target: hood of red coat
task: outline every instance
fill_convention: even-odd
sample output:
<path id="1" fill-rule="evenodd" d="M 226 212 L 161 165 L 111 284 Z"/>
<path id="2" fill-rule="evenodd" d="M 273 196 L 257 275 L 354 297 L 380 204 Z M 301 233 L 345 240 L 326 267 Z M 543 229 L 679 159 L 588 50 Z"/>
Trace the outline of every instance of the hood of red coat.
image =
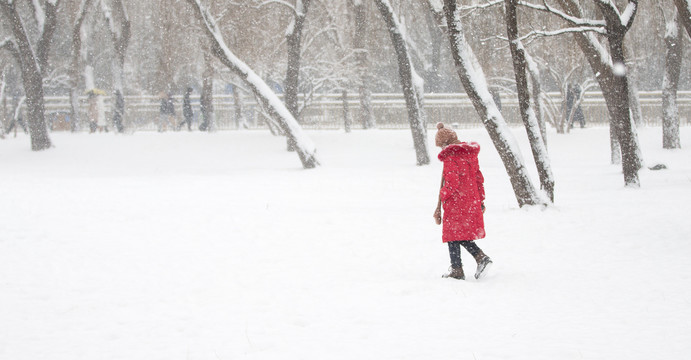
<path id="1" fill-rule="evenodd" d="M 438 157 L 440 161 L 443 161 L 449 157 L 470 157 L 477 156 L 480 150 L 479 144 L 475 142 L 460 142 L 462 143 L 448 145 L 439 153 Z"/>

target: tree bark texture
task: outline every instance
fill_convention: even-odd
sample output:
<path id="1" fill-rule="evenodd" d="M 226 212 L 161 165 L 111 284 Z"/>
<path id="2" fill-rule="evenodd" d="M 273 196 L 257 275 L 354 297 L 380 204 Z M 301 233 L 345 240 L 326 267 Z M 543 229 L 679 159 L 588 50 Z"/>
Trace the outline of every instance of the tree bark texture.
<path id="1" fill-rule="evenodd" d="M 551 167 L 545 144 L 542 138 L 537 118 L 533 110 L 530 105 L 530 94 L 528 86 L 527 63 L 525 51 L 518 37 L 518 24 L 516 7 L 519 0 L 505 0 L 505 15 L 507 27 L 507 31 L 512 57 L 518 95 L 519 108 L 522 120 L 526 129 L 533 156 L 538 172 L 542 189 L 546 192 L 551 202 L 554 202 L 554 179 L 552 175 Z"/>
<path id="2" fill-rule="evenodd" d="M 665 36 L 666 54 L 665 74 L 663 79 L 662 102 L 662 115 L 663 149 L 674 149 L 681 148 L 679 129 L 680 123 L 677 102 L 677 93 L 681 69 L 683 52 L 682 27 L 680 19 L 681 13 L 675 13 L 675 16 L 668 22 Z"/>
<path id="3" fill-rule="evenodd" d="M 519 206 L 545 204 L 543 200 L 539 197 L 528 175 L 514 138 L 513 138 L 503 117 L 493 100 L 481 69 L 473 52 L 466 40 L 464 35 L 459 11 L 454 0 L 444 0 L 444 12 L 446 19 L 453 57 L 460 80 L 464 87 L 487 131 L 505 167 L 518 202 Z"/>
<path id="4" fill-rule="evenodd" d="M 415 84 L 415 72 L 403 34 L 404 33 L 399 24 L 388 0 L 374 0 L 385 22 L 393 44 L 394 49 L 396 53 L 399 71 L 399 76 L 404 97 L 407 105 L 408 117 L 411 129 L 416 155 L 417 165 L 425 165 L 430 163 L 430 158 L 428 153 L 427 144 L 424 114 L 422 106 L 422 97 L 421 90 Z"/>

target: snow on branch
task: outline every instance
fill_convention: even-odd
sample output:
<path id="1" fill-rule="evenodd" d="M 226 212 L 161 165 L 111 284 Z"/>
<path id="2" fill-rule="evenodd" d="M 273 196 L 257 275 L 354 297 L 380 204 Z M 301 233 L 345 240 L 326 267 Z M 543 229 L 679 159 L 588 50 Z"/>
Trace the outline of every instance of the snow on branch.
<path id="1" fill-rule="evenodd" d="M 468 6 L 460 6 L 457 10 L 461 19 L 469 16 L 475 12 L 479 10 L 484 10 L 496 6 L 503 4 L 504 0 L 485 0 L 485 3 Z M 432 0 L 428 2 L 432 11 L 435 12 L 443 12 L 443 5 L 437 4 L 438 0 Z M 460 12 L 466 12 L 464 14 L 460 14 Z M 442 6 L 438 8 L 437 6 Z"/>
<path id="2" fill-rule="evenodd" d="M 41 31 L 44 27 L 46 16 L 44 11 L 40 4 L 39 0 L 32 0 L 31 3 L 30 2 L 33 12 L 33 14 L 37 22 L 38 26 L 38 27 Z"/>
<path id="3" fill-rule="evenodd" d="M 428 3 L 433 11 L 437 13 L 443 13 L 443 4 L 442 0 L 428 0 Z"/>
<path id="4" fill-rule="evenodd" d="M 518 39 L 520 41 L 530 41 L 536 37 L 543 37 L 556 36 L 565 34 L 574 33 L 593 32 L 605 35 L 607 31 L 601 27 L 583 27 L 573 27 L 550 31 L 534 30 L 523 36 Z M 507 41 L 509 39 L 503 38 Z"/>
<path id="5" fill-rule="evenodd" d="M 101 8 L 106 21 L 110 29 L 111 34 L 113 34 L 117 36 L 119 36 L 119 29 L 117 28 L 113 19 L 113 15 L 111 10 L 109 6 L 107 5 L 105 1 L 100 1 L 101 4 Z"/>
<path id="6" fill-rule="evenodd" d="M 604 20 L 600 20 L 584 19 L 572 16 L 565 13 L 549 5 L 546 0 L 544 0 L 542 5 L 535 4 L 525 1 L 520 1 L 518 5 L 537 10 L 551 13 L 559 17 L 577 27 L 587 27 L 589 28 L 602 27 L 604 28 L 606 24 Z"/>
<path id="7" fill-rule="evenodd" d="M 288 1 L 280 0 L 267 0 L 256 6 L 256 8 L 261 8 L 268 5 L 275 4 L 286 6 L 288 8 L 292 11 L 294 16 L 299 16 L 303 15 L 302 10 L 303 9 L 297 9 L 294 5 L 287 2 Z M 298 4 L 302 5 L 302 2 L 298 0 Z"/>
<path id="8" fill-rule="evenodd" d="M 612 19 L 618 19 L 621 26 L 627 29 L 631 28 L 637 9 L 638 0 L 629 0 L 626 7 L 622 13 L 620 13 L 616 5 L 610 0 L 594 0 L 603 12 L 607 18 Z"/>
<path id="9" fill-rule="evenodd" d="M 627 5 L 627 6 L 621 16 L 621 21 L 623 26 L 624 26 L 628 29 L 630 29 L 633 23 L 633 20 L 635 16 L 637 9 L 637 1 L 630 1 Z"/>
<path id="10" fill-rule="evenodd" d="M 235 55 L 227 46 L 220 29 L 207 7 L 202 6 L 200 0 L 186 0 L 195 9 L 195 15 L 201 22 L 202 27 L 212 43 L 213 53 L 231 72 L 235 73 L 254 94 L 261 104 L 275 121 L 279 123 L 286 134 L 293 139 L 296 146 L 296 151 L 302 162 L 304 168 L 312 168 L 320 164 L 316 156 L 316 147 L 309 137 L 305 134 L 296 120 L 280 99 L 262 79 L 246 64 Z"/>
<path id="11" fill-rule="evenodd" d="M 484 9 L 492 7 L 498 5 L 502 4 L 505 0 L 486 0 L 486 2 L 481 4 L 477 4 L 472 6 L 463 6 L 459 7 L 459 10 L 464 11 L 472 11 L 480 9 Z"/>

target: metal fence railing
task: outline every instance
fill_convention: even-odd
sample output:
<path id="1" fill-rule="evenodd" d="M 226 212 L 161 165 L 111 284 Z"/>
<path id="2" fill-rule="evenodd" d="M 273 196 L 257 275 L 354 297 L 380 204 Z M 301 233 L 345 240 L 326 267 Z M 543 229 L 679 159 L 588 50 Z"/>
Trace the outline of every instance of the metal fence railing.
<path id="1" fill-rule="evenodd" d="M 454 124 L 459 127 L 476 127 L 482 125 L 470 101 L 465 93 L 428 93 L 424 99 L 424 110 L 427 124 L 430 128 L 440 121 Z M 247 96 L 243 99 L 241 117 L 237 117 L 233 95 L 214 95 L 214 106 L 217 129 L 222 130 L 238 129 L 243 124 L 250 129 L 267 127 L 266 118 L 254 98 Z M 302 113 L 299 121 L 304 129 L 344 129 L 344 102 L 341 94 L 325 94 L 315 96 Z M 372 107 L 378 128 L 405 128 L 409 126 L 406 105 L 402 94 L 388 93 L 372 94 Z M 125 126 L 132 130 L 155 130 L 159 115 L 160 98 L 156 96 L 125 96 L 126 107 L 124 121 Z M 54 131 L 66 130 L 70 129 L 69 102 L 67 97 L 46 97 L 46 111 L 49 124 Z M 608 125 L 608 115 L 604 100 L 599 92 L 587 92 L 581 105 L 588 124 Z M 659 125 L 661 121 L 661 91 L 648 91 L 639 93 L 643 118 L 646 125 Z M 509 125 L 517 125 L 521 124 L 517 101 L 515 94 L 501 94 L 502 114 Z M 691 91 L 679 91 L 677 100 L 681 122 L 684 126 L 691 124 Z M 361 113 L 358 94 L 350 93 L 346 98 L 347 112 L 354 128 L 363 127 L 359 120 Z M 191 98 L 195 115 L 193 122 L 194 128 L 198 127 L 201 120 L 198 95 Z M 175 96 L 176 122 L 182 121 L 181 96 Z M 561 95 L 557 93 L 547 93 L 555 107 L 561 106 Z M 85 97 L 80 102 L 81 120 L 86 118 L 88 105 Z M 111 98 L 105 95 L 106 118 L 111 119 Z M 83 120 L 81 129 L 89 128 Z"/>

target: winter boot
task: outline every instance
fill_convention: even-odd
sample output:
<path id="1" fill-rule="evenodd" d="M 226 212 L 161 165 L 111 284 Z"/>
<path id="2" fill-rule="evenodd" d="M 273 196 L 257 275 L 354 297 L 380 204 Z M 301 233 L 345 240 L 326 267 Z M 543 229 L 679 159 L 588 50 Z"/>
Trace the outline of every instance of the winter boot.
<path id="1" fill-rule="evenodd" d="M 477 262 L 477 269 L 475 275 L 474 275 L 476 279 L 480 279 L 484 277 L 487 273 L 493 262 L 492 261 L 488 256 L 483 253 L 480 254 L 476 260 Z"/>
<path id="2" fill-rule="evenodd" d="M 452 278 L 460 280 L 465 280 L 465 277 L 464 272 L 462 267 L 459 267 L 455 268 L 451 267 L 449 273 L 442 275 L 443 278 Z"/>

